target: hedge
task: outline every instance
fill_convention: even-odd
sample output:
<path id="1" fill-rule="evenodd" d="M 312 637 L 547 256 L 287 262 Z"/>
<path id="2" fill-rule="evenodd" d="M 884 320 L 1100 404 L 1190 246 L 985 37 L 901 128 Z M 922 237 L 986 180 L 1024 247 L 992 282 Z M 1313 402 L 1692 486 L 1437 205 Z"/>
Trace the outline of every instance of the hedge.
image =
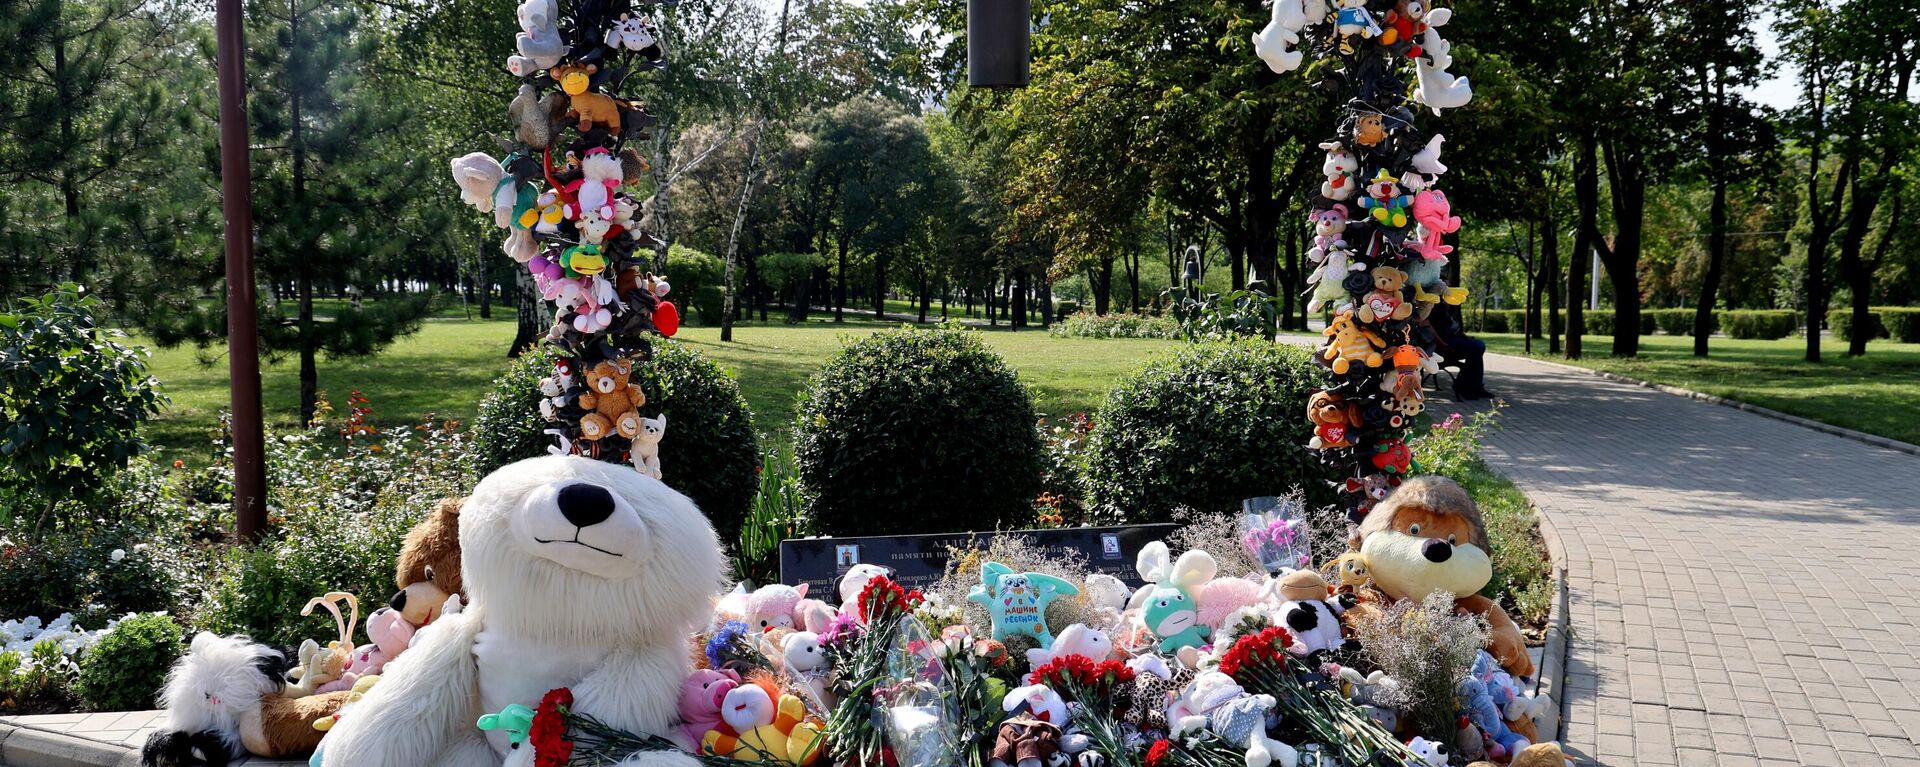
<path id="1" fill-rule="evenodd" d="M 1920 343 L 1920 307 L 1869 307 L 1868 322 L 1873 331 L 1869 339 L 1888 338 L 1907 343 Z M 1837 339 L 1850 342 L 1852 337 L 1852 308 L 1829 310 L 1826 321 Z"/>
<path id="2" fill-rule="evenodd" d="M 1244 498 L 1284 494 L 1295 487 L 1304 489 L 1311 508 L 1337 502 L 1332 488 L 1342 473 L 1305 447 L 1312 435 L 1310 423 L 1302 415 L 1311 394 L 1325 385 L 1325 375 L 1306 347 L 1247 341 L 1186 344 L 1116 384 L 1096 414 L 1082 473 L 1083 495 L 1100 523 L 1170 522 L 1181 509 L 1213 514 L 1235 512 Z"/>
<path id="3" fill-rule="evenodd" d="M 1800 314 L 1792 310 L 1715 310 L 1713 324 L 1715 329 L 1733 338 L 1775 339 L 1789 336 L 1799 328 Z M 1486 310 L 1469 310 L 1461 312 L 1468 333 L 1520 333 L 1525 324 L 1524 309 Z M 1643 309 L 1640 315 L 1642 334 L 1691 335 L 1696 309 L 1688 308 Z M 1587 310 L 1582 313 L 1584 334 L 1590 336 L 1603 336 L 1612 334 L 1614 313 L 1610 310 Z M 1565 315 L 1563 310 L 1554 329 L 1564 331 Z"/>

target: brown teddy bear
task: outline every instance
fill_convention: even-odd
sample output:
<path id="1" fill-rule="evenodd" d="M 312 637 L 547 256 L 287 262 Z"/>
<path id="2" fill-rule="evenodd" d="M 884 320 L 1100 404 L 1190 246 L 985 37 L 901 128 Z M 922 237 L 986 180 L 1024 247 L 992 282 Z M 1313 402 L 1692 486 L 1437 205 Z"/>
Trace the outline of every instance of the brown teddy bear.
<path id="1" fill-rule="evenodd" d="M 1492 578 L 1490 547 L 1482 517 L 1473 499 L 1457 483 L 1443 477 L 1421 476 L 1406 481 L 1368 513 L 1349 541 L 1364 556 L 1368 571 L 1377 591 L 1370 600 L 1377 604 L 1406 599 L 1418 600 L 1439 591 L 1454 595 L 1458 611 L 1484 616 L 1491 630 L 1489 651 L 1505 670 L 1517 677 L 1530 677 L 1535 670 L 1519 628 L 1498 603 L 1478 593 Z M 1364 603 L 1349 613 L 1360 612 L 1368 608 Z"/>
<path id="2" fill-rule="evenodd" d="M 579 396 L 579 405 L 591 411 L 581 418 L 580 425 L 581 435 L 588 440 L 598 440 L 614 434 L 630 439 L 638 435 L 643 424 L 637 409 L 646 403 L 646 396 L 639 386 L 630 382 L 631 363 L 623 359 L 601 361 L 586 372 L 586 390 Z"/>
<path id="3" fill-rule="evenodd" d="M 1388 266 L 1381 266 L 1373 269 L 1371 273 L 1375 287 L 1374 291 L 1368 294 L 1356 311 L 1360 320 L 1370 323 L 1388 320 L 1405 320 L 1413 314 L 1413 305 L 1404 301 L 1402 291 L 1408 278 L 1407 272 Z"/>
<path id="4" fill-rule="evenodd" d="M 423 626 L 435 619 L 450 596 L 464 594 L 458 526 L 464 498 L 443 499 L 433 511 L 413 526 L 406 535 L 397 561 L 395 582 L 398 590 L 389 605 L 413 626 Z"/>
<path id="5" fill-rule="evenodd" d="M 1353 443 L 1350 434 L 1351 428 L 1360 425 L 1362 419 L 1360 406 L 1344 400 L 1340 395 L 1327 391 L 1318 391 L 1309 398 L 1308 419 L 1315 425 L 1314 436 L 1307 446 L 1312 449 L 1329 449 L 1351 447 Z"/>

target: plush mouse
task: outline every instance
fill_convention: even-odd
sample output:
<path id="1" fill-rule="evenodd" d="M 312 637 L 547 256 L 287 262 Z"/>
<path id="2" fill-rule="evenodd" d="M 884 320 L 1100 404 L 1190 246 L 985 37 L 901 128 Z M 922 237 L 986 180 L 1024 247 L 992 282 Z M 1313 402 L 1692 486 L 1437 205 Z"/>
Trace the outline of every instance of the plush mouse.
<path id="1" fill-rule="evenodd" d="M 481 715 L 515 704 L 532 707 L 551 689 L 570 688 L 574 709 L 627 733 L 666 735 L 674 731 L 679 686 L 691 671 L 686 639 L 704 619 L 725 570 L 724 549 L 699 509 L 685 496 L 631 468 L 582 457 L 544 456 L 501 467 L 478 483 L 460 512 L 460 540 L 469 608 L 441 618 L 401 657 L 388 665 L 380 683 L 325 737 L 321 765 L 327 767 L 499 767 L 508 751 L 509 735 L 498 730 L 483 734 L 475 725 Z M 697 767 L 697 760 L 685 753 L 648 750 L 619 763 L 625 767 Z"/>

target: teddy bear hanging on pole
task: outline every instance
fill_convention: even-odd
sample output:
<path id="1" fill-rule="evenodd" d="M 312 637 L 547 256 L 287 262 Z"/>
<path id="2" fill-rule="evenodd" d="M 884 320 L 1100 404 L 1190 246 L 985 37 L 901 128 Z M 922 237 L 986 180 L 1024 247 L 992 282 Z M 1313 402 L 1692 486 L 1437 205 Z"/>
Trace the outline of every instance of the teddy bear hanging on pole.
<path id="1" fill-rule="evenodd" d="M 673 335 L 678 329 L 678 311 L 666 297 L 669 285 L 634 254 L 653 249 L 658 241 L 642 229 L 635 189 L 648 178 L 648 163 L 634 147 L 645 141 L 655 120 L 641 105 L 620 95 L 630 75 L 665 66 L 659 31 L 644 11 L 654 0 L 582 0 L 563 6 L 555 0 L 523 0 L 516 10 L 521 31 L 504 67 L 524 81 L 506 111 L 512 127 L 511 140 L 501 140 L 504 160 L 479 151 L 454 159 L 450 169 L 465 202 L 493 215 L 493 223 L 506 232 L 502 251 L 531 272 L 541 299 L 555 306 L 554 322 L 544 341 L 562 352 L 549 376 L 540 381 L 540 410 L 556 443 L 549 451 L 633 465 L 642 472 L 660 478 L 658 443 L 665 429 L 664 417 L 645 418 L 646 396 L 632 379 L 650 355 L 652 334 Z"/>
<path id="2" fill-rule="evenodd" d="M 1359 523 L 1379 496 L 1365 489 L 1395 485 L 1416 465 L 1404 442 L 1425 399 L 1413 374 L 1436 366 L 1436 336 L 1424 321 L 1440 300 L 1459 305 L 1466 291 L 1446 287 L 1441 277 L 1450 250 L 1440 239 L 1459 227 L 1437 182 L 1447 169 L 1439 160 L 1442 135 L 1425 136 L 1413 123 L 1415 101 L 1437 112 L 1464 104 L 1471 94 L 1467 79 L 1449 74 L 1449 45 L 1437 31 L 1453 17 L 1450 9 L 1428 7 L 1425 0 L 1273 0 L 1271 23 L 1252 37 L 1257 55 L 1279 74 L 1298 68 L 1307 54 L 1328 60 L 1324 85 L 1343 99 L 1335 136 L 1322 143 L 1326 179 L 1308 208 L 1316 236 L 1307 256 L 1314 265 L 1311 308 L 1325 307 L 1333 313 L 1318 358 L 1330 369 L 1332 384 L 1314 396 L 1309 419 L 1336 413 L 1342 416 L 1337 440 L 1321 435 L 1310 447 L 1350 477 L 1343 485 L 1352 522 Z M 1408 74 L 1417 83 L 1409 100 Z"/>

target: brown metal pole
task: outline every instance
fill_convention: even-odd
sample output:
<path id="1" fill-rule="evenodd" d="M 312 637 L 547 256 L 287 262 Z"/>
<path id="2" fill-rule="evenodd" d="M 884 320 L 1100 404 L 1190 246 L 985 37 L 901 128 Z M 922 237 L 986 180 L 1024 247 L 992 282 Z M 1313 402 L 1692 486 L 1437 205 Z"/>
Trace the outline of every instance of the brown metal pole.
<path id="1" fill-rule="evenodd" d="M 266 523 L 263 419 L 259 367 L 255 285 L 253 264 L 249 153 L 244 64 L 245 43 L 241 0 L 217 0 L 216 19 L 222 192 L 225 221 L 225 247 L 234 476 L 233 504 L 239 539 L 252 542 L 264 532 Z"/>

